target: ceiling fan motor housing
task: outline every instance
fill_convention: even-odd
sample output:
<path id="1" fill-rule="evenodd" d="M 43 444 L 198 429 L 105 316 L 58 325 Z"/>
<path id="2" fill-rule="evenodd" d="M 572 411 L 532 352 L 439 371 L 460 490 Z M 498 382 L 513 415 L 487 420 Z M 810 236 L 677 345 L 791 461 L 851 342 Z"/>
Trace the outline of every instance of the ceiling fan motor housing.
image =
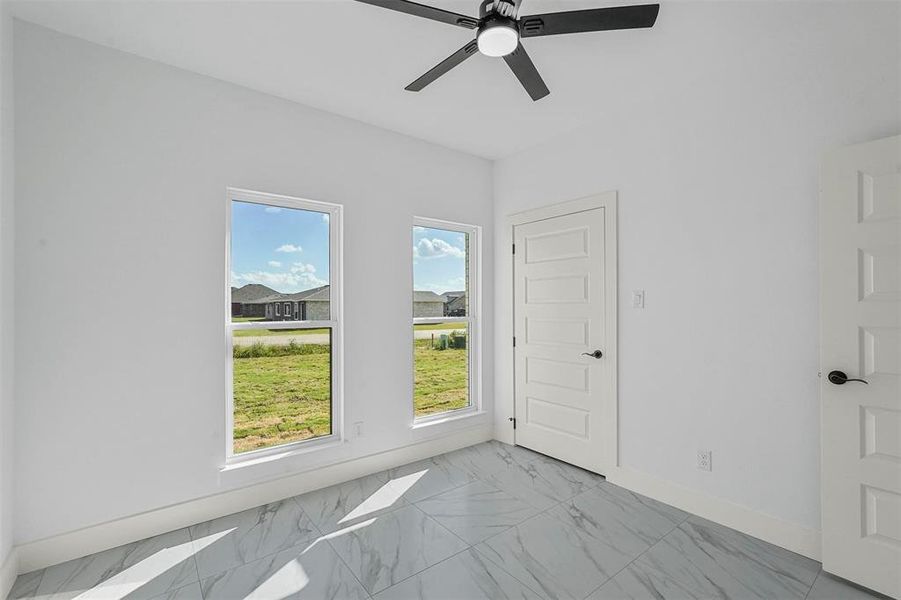
<path id="1" fill-rule="evenodd" d="M 484 17 L 478 31 L 477 39 L 480 51 L 487 56 L 498 57 L 507 55 L 515 50 L 519 42 L 519 33 L 516 20 L 493 12 Z"/>

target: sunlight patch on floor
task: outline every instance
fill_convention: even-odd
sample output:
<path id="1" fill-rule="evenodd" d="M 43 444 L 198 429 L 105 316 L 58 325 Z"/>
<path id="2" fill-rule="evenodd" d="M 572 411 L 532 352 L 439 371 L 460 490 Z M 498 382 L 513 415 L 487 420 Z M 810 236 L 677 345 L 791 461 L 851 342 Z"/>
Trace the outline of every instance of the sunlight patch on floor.
<path id="1" fill-rule="evenodd" d="M 74 600 L 120 600 L 195 554 L 231 533 L 234 528 L 206 536 L 206 537 L 161 550 L 77 596 Z"/>
<path id="2" fill-rule="evenodd" d="M 394 479 L 385 484 L 339 521 L 339 524 L 349 522 L 375 512 L 387 509 L 400 499 L 419 479 L 427 473 L 429 469 L 425 470 Z"/>
<path id="3" fill-rule="evenodd" d="M 293 596 L 305 588 L 310 581 L 309 577 L 298 559 L 293 559 L 288 562 L 245 597 L 245 600 L 282 600 Z"/>

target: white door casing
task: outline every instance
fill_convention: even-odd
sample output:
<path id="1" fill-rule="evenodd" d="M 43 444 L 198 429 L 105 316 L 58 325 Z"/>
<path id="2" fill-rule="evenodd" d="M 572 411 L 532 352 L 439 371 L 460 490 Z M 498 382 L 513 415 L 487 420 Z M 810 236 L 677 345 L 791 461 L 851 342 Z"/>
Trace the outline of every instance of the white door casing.
<path id="1" fill-rule="evenodd" d="M 606 473 L 616 462 L 616 193 L 610 193 L 522 214 L 514 222 L 514 303 L 515 443 L 598 473 Z M 588 355 L 596 351 L 603 353 L 600 359 Z"/>
<path id="2" fill-rule="evenodd" d="M 822 428 L 821 445 L 822 553 L 824 570 L 896 598 L 901 596 L 901 136 L 840 149 L 825 158 L 821 173 L 820 215 L 821 391 Z M 828 373 L 841 370 L 850 378 L 862 378 L 869 383 L 849 382 L 839 385 L 829 381 Z"/>

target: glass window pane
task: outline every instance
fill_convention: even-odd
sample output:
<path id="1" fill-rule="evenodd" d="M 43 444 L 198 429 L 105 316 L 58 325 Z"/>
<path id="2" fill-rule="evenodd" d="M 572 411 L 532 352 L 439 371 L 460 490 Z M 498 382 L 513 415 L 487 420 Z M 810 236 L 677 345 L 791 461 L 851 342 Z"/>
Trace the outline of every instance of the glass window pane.
<path id="1" fill-rule="evenodd" d="M 467 323 L 452 322 L 450 323 L 426 324 L 414 324 L 414 366 L 415 374 L 414 397 L 415 414 L 417 418 L 433 414 L 470 407 L 469 388 L 469 339 Z"/>
<path id="2" fill-rule="evenodd" d="M 320 212 L 264 205 L 249 202 L 233 201 L 231 233 L 231 315 L 234 322 L 273 320 L 288 321 L 330 320 L 329 258 L 329 214 Z"/>
<path id="3" fill-rule="evenodd" d="M 331 329 L 275 330 L 262 329 L 238 330 L 233 332 L 234 454 L 330 435 L 332 431 L 331 396 Z"/>
<path id="4" fill-rule="evenodd" d="M 461 232 L 418 226 L 413 228 L 413 255 L 414 273 L 413 318 L 450 316 L 459 317 L 468 316 L 469 276 L 469 234 Z"/>

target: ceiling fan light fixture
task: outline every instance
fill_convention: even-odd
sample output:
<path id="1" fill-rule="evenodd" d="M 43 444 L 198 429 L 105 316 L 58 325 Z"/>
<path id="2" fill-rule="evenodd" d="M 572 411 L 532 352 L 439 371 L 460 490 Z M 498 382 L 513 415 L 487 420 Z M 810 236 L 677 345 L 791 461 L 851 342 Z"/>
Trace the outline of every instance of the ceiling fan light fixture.
<path id="1" fill-rule="evenodd" d="M 490 57 L 503 57 L 513 52 L 517 47 L 519 43 L 519 35 L 517 29 L 513 26 L 497 22 L 494 22 L 482 28 L 479 32 L 477 38 L 479 52 Z"/>

